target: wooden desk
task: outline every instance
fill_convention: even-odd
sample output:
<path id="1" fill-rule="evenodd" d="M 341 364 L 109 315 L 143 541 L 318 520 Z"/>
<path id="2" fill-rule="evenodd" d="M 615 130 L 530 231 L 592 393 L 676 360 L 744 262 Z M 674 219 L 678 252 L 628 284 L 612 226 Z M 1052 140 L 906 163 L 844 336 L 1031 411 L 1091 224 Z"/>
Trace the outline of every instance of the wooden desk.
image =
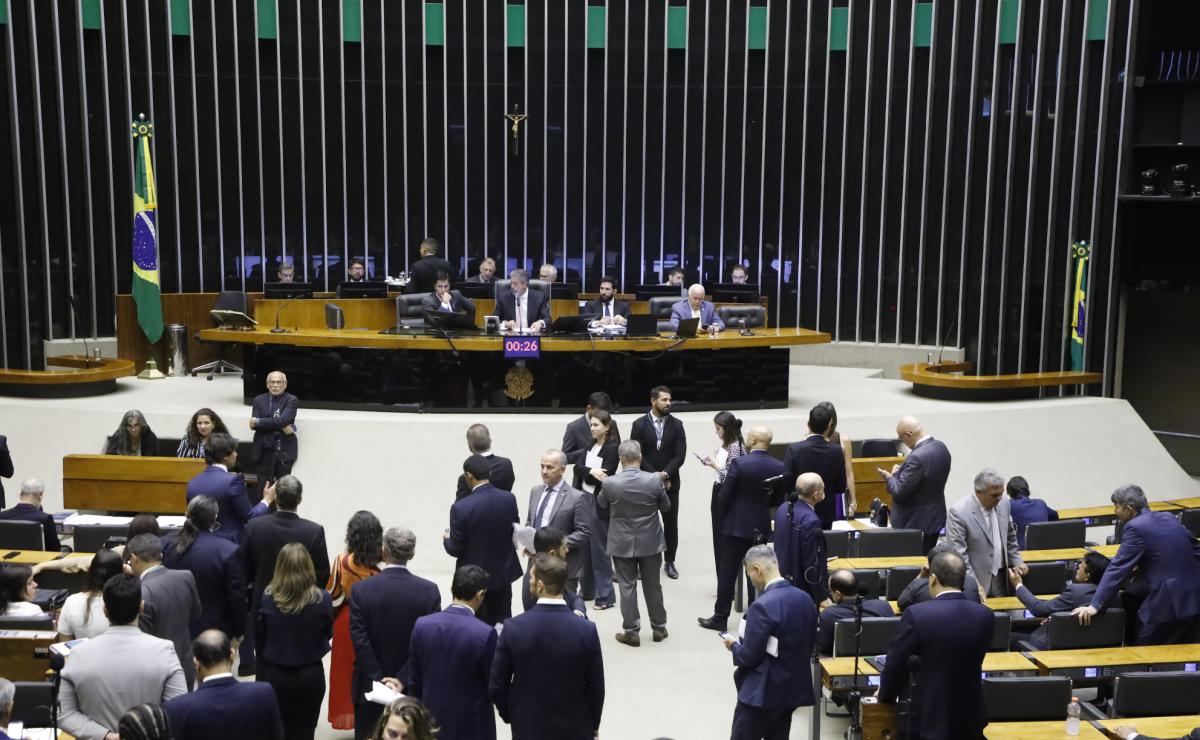
<path id="1" fill-rule="evenodd" d="M 63 490 L 65 507 L 73 509 L 107 511 L 127 511 L 144 513 L 184 514 L 186 509 L 186 483 L 206 467 L 204 460 L 161 457 L 134 457 L 95 455 L 68 455 L 63 457 Z"/>
<path id="2" fill-rule="evenodd" d="M 1200 497 L 1189 498 L 1179 499 L 1167 502 L 1186 509 L 1195 508 L 1200 508 Z"/>
<path id="3" fill-rule="evenodd" d="M 855 566 L 852 559 L 846 558 L 837 558 L 827 563 L 827 572 L 831 573 L 837 570 L 846 569 L 853 570 Z"/>
<path id="4" fill-rule="evenodd" d="M 0 635 L 0 666 L 3 666 L 4 677 L 12 681 L 44 681 L 49 665 L 49 656 L 40 657 L 35 654 L 35 650 L 47 648 L 57 640 L 57 632 L 13 631 L 8 634 Z"/>
<path id="5" fill-rule="evenodd" d="M 1181 715 L 1183 716 L 1162 717 L 1121 718 L 1099 720 L 1095 722 L 1106 729 L 1111 730 L 1121 726 L 1133 726 L 1141 733 L 1156 737 L 1169 738 L 1185 737 L 1190 734 L 1192 730 L 1200 726 L 1200 715 Z"/>
<path id="6" fill-rule="evenodd" d="M 1025 610 L 1025 606 L 1020 601 L 1017 597 L 991 597 L 983 600 L 983 605 L 995 611 L 1006 611 Z M 898 605 L 898 601 L 888 601 L 894 613 L 898 614 L 902 613 Z M 1057 594 L 1053 595 L 1040 595 L 1036 598 L 1047 600 L 1055 598 Z"/>
<path id="7" fill-rule="evenodd" d="M 1063 675 L 1076 679 L 1107 679 L 1124 672 L 1146 670 L 1149 664 L 1135 652 L 1133 647 L 1064 650 L 1048 650 L 1029 653 L 1029 657 L 1037 664 L 1044 674 Z"/>
<path id="8" fill-rule="evenodd" d="M 855 504 L 857 511 L 869 511 L 872 501 L 877 498 L 882 502 L 890 507 L 892 503 L 891 495 L 887 492 L 885 479 L 879 475 L 876 468 L 880 468 L 890 471 L 894 465 L 902 463 L 904 456 L 889 456 L 891 457 L 859 458 L 853 458 L 851 462 L 855 480 Z"/>
<path id="9" fill-rule="evenodd" d="M 61 559 L 65 557 L 74 557 L 78 555 L 86 555 L 83 553 L 73 553 L 65 555 L 61 553 L 57 552 L 34 550 L 19 550 L 17 555 L 10 559 L 0 559 L 0 563 L 4 564 L 25 565 L 31 566 L 41 563 Z"/>
<path id="10" fill-rule="evenodd" d="M 1115 544 L 1113 545 L 1100 545 L 1089 547 L 1088 549 L 1111 559 L 1115 556 L 1120 546 Z"/>
<path id="11" fill-rule="evenodd" d="M 990 652 L 985 655 L 981 671 L 990 675 L 1036 675 L 1039 667 L 1032 661 L 1019 652 Z M 849 690 L 853 681 L 854 657 L 827 657 L 820 659 L 823 685 L 832 690 Z M 879 671 L 864 659 L 859 659 L 859 674 L 865 676 L 879 676 Z"/>
<path id="12" fill-rule="evenodd" d="M 48 365 L 71 368 L 70 370 L 36 370 L 0 369 L 0 395 L 31 397 L 79 397 L 105 394 L 114 391 L 116 379 L 135 375 L 137 371 L 133 362 L 127 359 L 109 358 L 96 359 L 79 356 L 61 356 L 45 360 Z"/>
<path id="13" fill-rule="evenodd" d="M 884 570 L 899 566 L 911 566 L 922 567 L 928 564 L 928 559 L 924 556 L 893 556 L 889 557 L 871 557 L 865 558 L 855 557 L 850 559 L 856 569 L 877 569 Z"/>
<path id="14" fill-rule="evenodd" d="M 1136 646 L 1129 648 L 1140 658 L 1153 665 L 1153 670 L 1186 670 L 1185 666 L 1191 665 L 1193 670 L 1200 662 L 1200 644 L 1180 644 L 1172 645 Z"/>
<path id="15" fill-rule="evenodd" d="M 954 400 L 975 400 L 1030 397 L 1041 388 L 1074 385 L 1096 384 L 1102 382 L 1103 374 L 1090 372 L 1064 371 L 994 375 L 970 375 L 973 364 L 969 362 L 944 362 L 940 363 L 914 363 L 901 366 L 899 370 L 902 379 L 912 383 L 914 394 L 930 397 Z"/>
<path id="16" fill-rule="evenodd" d="M 1084 507 L 1058 510 L 1060 520 L 1084 519 L 1088 526 L 1102 526 L 1114 524 L 1116 520 L 1112 505 L 1101 505 L 1103 506 Z M 1176 512 L 1188 507 L 1182 505 L 1178 502 L 1164 501 L 1149 502 L 1150 511 L 1159 511 Z"/>
<path id="17" fill-rule="evenodd" d="M 924 556 L 889 556 L 864 558 L 860 557 L 838 558 L 829 562 L 827 570 L 831 571 L 842 568 L 851 569 L 872 569 L 885 570 L 900 566 L 924 567 L 929 560 Z M 1020 552 L 1023 562 L 1036 562 L 1081 560 L 1087 552 L 1083 547 L 1057 550 L 1033 550 Z"/>
<path id="18" fill-rule="evenodd" d="M 1021 560 L 1026 563 L 1037 562 L 1064 561 L 1075 561 L 1080 560 L 1085 557 L 1087 551 L 1083 548 L 1066 548 L 1062 549 L 1025 550 L 1020 552 Z"/>
<path id="19" fill-rule="evenodd" d="M 1076 738 L 1105 738 L 1104 734 L 1086 721 L 1081 719 L 1079 734 L 1074 736 L 1066 734 L 1065 719 L 1055 721 L 1011 722 L 999 722 L 989 723 L 984 731 L 984 737 L 990 740 L 1074 740 Z"/>

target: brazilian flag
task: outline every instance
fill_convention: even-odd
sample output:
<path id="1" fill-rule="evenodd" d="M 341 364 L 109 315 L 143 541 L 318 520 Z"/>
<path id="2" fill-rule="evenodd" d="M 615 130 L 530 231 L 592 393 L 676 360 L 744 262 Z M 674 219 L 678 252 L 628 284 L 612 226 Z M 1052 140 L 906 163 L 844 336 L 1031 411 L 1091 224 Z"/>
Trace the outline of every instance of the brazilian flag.
<path id="1" fill-rule="evenodd" d="M 163 329 L 156 222 L 156 191 L 151 154 L 150 141 L 153 136 L 153 124 L 140 117 L 130 124 L 135 149 L 134 158 L 133 231 L 132 250 L 133 268 L 132 295 L 137 307 L 138 321 L 149 343 L 156 343 L 161 337 Z"/>
<path id="2" fill-rule="evenodd" d="M 1085 240 L 1072 244 L 1072 256 L 1075 262 L 1075 270 L 1072 317 L 1071 322 L 1071 370 L 1076 371 L 1083 371 L 1085 362 L 1085 349 L 1084 342 L 1086 323 L 1086 297 L 1088 269 L 1091 247 Z"/>

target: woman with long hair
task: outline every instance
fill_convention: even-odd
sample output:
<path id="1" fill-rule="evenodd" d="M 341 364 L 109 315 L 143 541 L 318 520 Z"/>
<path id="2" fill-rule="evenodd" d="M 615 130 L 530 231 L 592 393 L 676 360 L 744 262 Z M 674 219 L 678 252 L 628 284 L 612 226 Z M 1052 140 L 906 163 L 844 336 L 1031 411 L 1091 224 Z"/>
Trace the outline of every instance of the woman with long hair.
<path id="1" fill-rule="evenodd" d="M 121 555 L 113 550 L 102 550 L 93 556 L 87 574 L 87 585 L 84 591 L 70 595 L 64 603 L 59 617 L 58 628 L 61 640 L 95 637 L 109 628 L 109 623 L 104 611 L 102 594 L 104 585 L 113 576 L 123 572 L 123 564 Z"/>
<path id="2" fill-rule="evenodd" d="M 257 680 L 269 683 L 274 688 L 279 706 L 290 708 L 283 714 L 286 738 L 293 739 L 313 738 L 319 717 L 319 710 L 326 688 L 322 661 L 329 648 L 333 625 L 331 600 L 328 593 L 315 586 L 315 569 L 310 555 L 303 545 L 293 542 L 284 546 L 277 558 L 272 581 L 265 589 L 256 619 Z"/>
<path id="3" fill-rule="evenodd" d="M 382 553 L 382 527 L 378 518 L 370 511 L 360 510 L 353 515 L 348 523 L 345 537 L 346 549 L 335 561 L 326 589 L 329 593 L 333 607 L 334 621 L 329 683 L 328 720 L 335 730 L 355 730 L 352 684 L 355 656 L 349 629 L 349 598 L 352 587 L 357 583 L 380 572 L 378 564 Z"/>
<path id="4" fill-rule="evenodd" d="M 121 718 L 118 725 L 118 734 L 121 740 L 171 740 L 172 736 L 167 715 L 161 705 L 143 704 L 134 707 L 127 711 Z"/>
<path id="5" fill-rule="evenodd" d="M 168 569 L 189 571 L 193 576 L 202 607 L 201 616 L 190 625 L 193 638 L 208 629 L 218 629 L 232 638 L 243 636 L 245 630 L 247 609 L 244 568 L 237 545 L 212 533 L 217 527 L 218 504 L 212 497 L 200 495 L 192 499 L 187 506 L 187 518 L 181 531 L 176 535 L 167 538 L 163 548 L 163 563 Z"/>
<path id="6" fill-rule="evenodd" d="M 32 569 L 24 565 L 10 565 L 0 570 L 0 616 L 11 617 L 37 617 L 44 613 L 41 608 L 32 602 L 37 588 Z"/>
<path id="7" fill-rule="evenodd" d="M 617 473 L 619 441 L 615 432 L 615 425 L 610 413 L 603 409 L 594 409 L 589 420 L 589 429 L 592 439 L 592 445 L 585 453 L 585 458 L 575 466 L 575 479 L 580 482 L 577 488 L 591 494 L 594 515 L 589 546 L 591 565 L 590 570 L 585 566 L 581 590 L 590 593 L 594 587 L 595 599 L 592 609 L 601 610 L 612 608 L 615 604 L 612 562 L 607 549 L 609 510 L 596 506 L 596 495 L 601 489 L 604 479 Z"/>
<path id="8" fill-rule="evenodd" d="M 395 700 L 385 708 L 370 736 L 370 740 L 434 740 L 438 731 L 436 720 L 420 700 L 412 697 L 402 697 Z"/>
<path id="9" fill-rule="evenodd" d="M 728 411 L 721 411 L 714 418 L 714 430 L 721 444 L 712 456 L 705 456 L 700 459 L 702 464 L 713 469 L 715 473 L 715 479 L 712 488 L 710 507 L 713 549 L 715 565 L 719 568 L 720 516 L 718 509 L 718 493 L 726 477 L 729 464 L 735 459 L 745 454 L 744 439 L 741 431 L 743 422 Z"/>
<path id="10" fill-rule="evenodd" d="M 852 462 L 853 457 L 852 442 L 850 438 L 840 434 L 837 430 L 838 419 L 836 410 L 831 402 L 825 401 L 817 405 L 827 407 L 830 413 L 830 422 L 823 436 L 828 441 L 842 447 L 845 465 L 847 488 L 839 511 L 835 509 L 838 519 L 848 519 L 853 518 L 856 511 L 856 501 L 855 480 Z"/>
<path id="11" fill-rule="evenodd" d="M 141 411 L 135 409 L 127 411 L 123 416 L 120 425 L 116 431 L 106 439 L 103 454 L 112 455 L 135 456 L 157 456 L 157 439 Z"/>
<path id="12" fill-rule="evenodd" d="M 177 458 L 194 458 L 203 459 L 205 444 L 213 433 L 229 434 L 229 430 L 219 416 L 212 410 L 208 408 L 201 408 L 194 413 L 187 426 L 176 453 Z"/>

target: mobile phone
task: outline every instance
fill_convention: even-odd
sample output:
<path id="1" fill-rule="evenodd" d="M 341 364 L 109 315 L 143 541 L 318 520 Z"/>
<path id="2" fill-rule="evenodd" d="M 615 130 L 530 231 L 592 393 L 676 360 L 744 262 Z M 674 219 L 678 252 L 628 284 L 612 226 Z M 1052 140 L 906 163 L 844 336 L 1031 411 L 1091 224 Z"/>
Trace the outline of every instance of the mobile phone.
<path id="1" fill-rule="evenodd" d="M 10 551 L 5 555 L 3 559 L 8 560 L 17 557 L 20 553 L 20 551 Z"/>
<path id="2" fill-rule="evenodd" d="M 720 638 L 725 641 L 734 639 L 730 633 L 726 632 L 722 632 L 718 634 Z"/>

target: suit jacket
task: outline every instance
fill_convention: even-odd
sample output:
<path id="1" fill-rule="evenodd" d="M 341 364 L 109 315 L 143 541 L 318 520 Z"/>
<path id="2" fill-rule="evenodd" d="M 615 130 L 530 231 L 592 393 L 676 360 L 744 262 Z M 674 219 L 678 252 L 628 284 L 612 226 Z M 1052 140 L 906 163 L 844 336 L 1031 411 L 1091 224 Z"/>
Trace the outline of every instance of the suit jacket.
<path id="1" fill-rule="evenodd" d="M 1027 588 L 1023 585 L 1016 590 L 1016 595 L 1034 617 L 1044 618 L 1059 612 L 1068 612 L 1078 607 L 1090 604 L 1097 588 L 1097 584 L 1087 583 L 1069 582 L 1060 595 L 1050 600 L 1040 600 Z M 1040 650 L 1048 649 L 1047 628 L 1044 624 L 1038 627 L 1030 637 L 1030 642 Z"/>
<path id="2" fill-rule="evenodd" d="M 830 605 L 820 612 L 819 623 L 819 642 L 821 655 L 833 656 L 835 624 L 841 619 L 855 619 L 854 599 L 846 596 L 842 602 Z M 894 617 L 895 613 L 886 601 L 876 598 L 863 598 L 863 617 Z"/>
<path id="3" fill-rule="evenodd" d="M 255 611 L 257 611 L 258 600 L 272 579 L 278 554 L 287 543 L 298 542 L 305 547 L 313 561 L 315 573 L 315 585 L 319 588 L 324 588 L 330 576 L 330 563 L 323 526 L 302 518 L 295 512 L 277 511 L 269 515 L 255 519 L 247 527 L 244 541 L 241 548 L 241 556 L 246 575 L 252 587 Z"/>
<path id="4" fill-rule="evenodd" d="M 438 272 L 444 272 L 450 276 L 452 283 L 458 275 L 449 261 L 436 256 L 425 256 L 410 265 L 409 272 L 412 279 L 410 286 L 411 292 L 433 292 Z"/>
<path id="5" fill-rule="evenodd" d="M 700 327 L 707 327 L 715 323 L 723 330 L 726 325 L 717 313 L 713 303 L 704 299 L 701 304 L 700 313 Z M 677 330 L 680 320 L 694 317 L 688 298 L 685 298 L 672 306 L 671 315 L 669 321 L 672 327 Z"/>
<path id="6" fill-rule="evenodd" d="M 0 435 L 0 478 L 11 478 L 14 474 L 14 467 L 9 449 L 7 444 L 7 440 L 4 435 Z M 0 508 L 5 507 L 4 491 L 2 483 L 0 483 Z"/>
<path id="7" fill-rule="evenodd" d="M 264 455 L 269 456 L 277 441 L 281 452 L 288 461 L 295 462 L 298 455 L 298 447 L 297 434 L 284 434 L 282 430 L 289 425 L 294 425 L 298 407 L 298 397 L 284 391 L 276 401 L 269 393 L 262 393 L 254 398 L 252 406 L 252 417 L 257 419 L 249 459 L 256 461 L 263 459 Z"/>
<path id="8" fill-rule="evenodd" d="M 1025 496 L 1009 499 L 1010 510 L 1013 521 L 1017 529 L 1017 538 L 1020 549 L 1025 549 L 1026 528 L 1028 524 L 1033 523 L 1059 520 L 1059 514 L 1047 505 L 1044 501 Z"/>
<path id="9" fill-rule="evenodd" d="M 284 740 L 284 731 L 275 691 L 268 682 L 240 682 L 234 677 L 220 677 L 202 682 L 194 692 L 174 698 L 163 705 L 175 740 L 208 740 L 212 738 L 225 737 L 249 740 Z"/>
<path id="10" fill-rule="evenodd" d="M 165 541 L 163 564 L 170 569 L 190 572 L 193 576 L 201 607 L 201 615 L 189 625 L 193 638 L 208 629 L 219 629 L 231 637 L 241 637 L 244 633 L 247 611 L 245 572 L 239 554 L 239 547 L 231 542 L 208 532 L 200 532 L 193 544 L 181 556 L 176 549 L 178 538 L 173 536 Z"/>
<path id="11" fill-rule="evenodd" d="M 906 528 L 919 529 L 929 535 L 938 534 L 946 525 L 945 485 L 951 466 L 951 456 L 945 445 L 939 440 L 927 437 L 907 456 L 896 474 L 886 479 L 886 487 L 893 500 L 891 510 L 892 526 L 897 529 Z"/>
<path id="12" fill-rule="evenodd" d="M 443 539 L 444 548 L 448 554 L 457 558 L 456 568 L 470 563 L 484 568 L 490 575 L 488 590 L 504 589 L 521 576 L 521 570 L 512 541 L 514 523 L 518 523 L 520 519 L 515 496 L 511 492 L 499 490 L 490 484 L 483 484 L 474 489 L 471 494 L 456 501 L 450 509 L 450 536 Z"/>
<path id="13" fill-rule="evenodd" d="M 350 633 L 355 655 L 354 673 L 352 679 L 352 695 L 354 704 L 366 704 L 363 694 L 371 690 L 371 682 L 392 676 L 406 685 L 410 682 L 408 667 L 410 644 L 413 628 L 418 618 L 441 610 L 440 592 L 436 584 L 413 574 L 405 567 L 387 567 L 378 574 L 355 584 L 350 594 Z"/>
<path id="14" fill-rule="evenodd" d="M 846 474 L 844 450 L 841 445 L 826 440 L 820 435 L 813 434 L 801 441 L 788 446 L 784 462 L 790 475 L 792 487 L 800 473 L 814 472 L 820 475 L 825 485 L 825 499 L 814 507 L 824 529 L 830 529 L 836 517 L 836 498 L 846 493 L 848 486 Z"/>
<path id="15" fill-rule="evenodd" d="M 583 461 L 594 443 L 590 432 L 589 421 L 585 414 L 569 422 L 565 430 L 561 450 L 567 457 L 568 466 L 574 466 Z M 621 439 L 618 426 L 614 418 L 610 437 L 619 443 Z M 573 488 L 580 489 L 582 482 L 577 480 L 572 483 Z"/>
<path id="16" fill-rule="evenodd" d="M 546 294 L 540 291 L 528 288 L 525 295 L 527 299 L 526 310 L 527 324 L 531 325 L 540 319 L 548 326 L 551 320 L 549 300 Z M 515 294 L 510 290 L 505 290 L 498 295 L 495 309 L 500 321 L 514 321 L 516 316 Z"/>
<path id="17" fill-rule="evenodd" d="M 887 656 L 878 697 L 882 703 L 893 703 L 909 680 L 908 656 L 917 655 L 922 659 L 921 673 L 913 700 L 917 707 L 922 739 L 931 740 L 961 740 L 980 737 L 986 723 L 981 684 L 982 662 L 993 637 L 994 619 L 991 609 L 967 600 L 961 593 L 950 592 L 904 611 Z"/>
<path id="18" fill-rule="evenodd" d="M 796 586 L 809 594 L 813 601 L 819 603 L 828 598 L 828 587 L 826 545 L 821 523 L 812 506 L 801 500 L 779 506 L 775 515 L 773 542 L 781 574 Z M 791 514 L 791 522 L 789 527 L 789 510 Z"/>
<path id="19" fill-rule="evenodd" d="M 648 556 L 665 551 L 666 545 L 662 522 L 658 513 L 670 512 L 671 504 L 661 480 L 657 475 L 632 468 L 624 468 L 614 476 L 606 479 L 597 497 L 597 506 L 609 510 L 608 551 L 611 557 L 634 558 Z"/>
<path id="20" fill-rule="evenodd" d="M 483 622 L 465 607 L 453 605 L 441 611 L 419 618 L 413 627 L 409 655 L 409 680 L 404 693 L 422 700 L 439 722 L 439 740 L 496 740 L 495 717 L 488 691 L 488 683 L 498 637 L 496 631 Z"/>
<path id="21" fill-rule="evenodd" d="M 192 641 L 191 624 L 199 619 L 202 612 L 199 596 L 192 573 L 185 571 L 172 570 L 161 567 L 144 573 L 141 578 L 143 605 L 139 625 L 144 632 L 171 641 L 182 666 L 188 685 L 193 685 L 195 672 L 192 657 Z"/>
<path id="22" fill-rule="evenodd" d="M 1140 620 L 1146 624 L 1161 624 L 1200 615 L 1200 543 L 1172 516 L 1164 512 L 1145 511 L 1125 523 L 1120 547 L 1106 571 L 1091 601 L 1091 606 L 1103 610 L 1136 565 L 1149 591 L 1138 612 Z"/>
<path id="23" fill-rule="evenodd" d="M 259 659 L 268 664 L 292 669 L 320 663 L 330 649 L 330 641 L 333 635 L 333 620 L 331 597 L 327 592 L 321 591 L 321 599 L 315 603 L 310 603 L 298 612 L 285 613 L 279 609 L 273 597 L 264 593 L 256 617 L 255 649 Z"/>
<path id="24" fill-rule="evenodd" d="M 902 591 L 897 600 L 898 606 L 902 612 L 915 604 L 927 602 L 932 599 L 929 589 L 929 578 L 918 576 L 911 581 Z M 976 603 L 981 603 L 978 586 L 973 576 L 968 573 L 965 578 L 963 593 L 968 599 Z"/>
<path id="25" fill-rule="evenodd" d="M 601 489 L 602 482 L 598 482 L 588 474 L 589 469 L 586 463 L 586 456 L 593 446 L 589 445 L 583 452 L 573 471 L 573 476 L 576 483 L 574 487 L 594 496 Z M 616 474 L 619 464 L 619 441 L 610 438 L 597 452 L 601 459 L 601 468 L 608 475 Z"/>
<path id="26" fill-rule="evenodd" d="M 789 474 L 784 464 L 763 450 L 754 450 L 730 461 L 727 467 L 726 477 L 718 492 L 718 511 L 721 517 L 721 535 L 751 540 L 756 533 L 768 537 L 771 529 L 770 505 L 779 503 L 763 484 L 766 479 Z M 773 486 L 774 490 L 779 490 L 780 486 Z"/>
<path id="27" fill-rule="evenodd" d="M 549 526 L 553 526 L 566 534 L 568 546 L 567 562 L 569 578 L 578 578 L 582 575 L 583 565 L 583 552 L 587 548 L 591 535 L 592 502 L 584 493 L 570 486 L 563 480 L 554 502 L 548 509 Z M 541 501 L 545 485 L 540 484 L 531 488 L 525 525 L 537 528 L 537 524 L 533 520 Z"/>
<path id="28" fill-rule="evenodd" d="M 59 724 L 61 729 L 81 740 L 102 740 L 107 733 L 116 731 L 120 719 L 129 709 L 143 703 L 160 704 L 188 692 L 179 659 L 171 642 L 144 633 L 134 625 L 116 625 L 74 649 L 61 675 Z"/>
<path id="29" fill-rule="evenodd" d="M 197 496 L 204 495 L 215 499 L 218 505 L 218 528 L 214 534 L 238 545 L 243 541 L 246 523 L 252 519 L 267 514 L 268 505 L 261 501 L 256 505 L 251 506 L 246 490 L 244 478 L 241 474 L 234 474 L 214 465 L 210 465 L 188 482 L 186 497 L 188 503 Z"/>
<path id="30" fill-rule="evenodd" d="M 541 603 L 529 611 L 506 621 L 498 641 L 490 678 L 489 693 L 502 719 L 512 725 L 512 740 L 590 740 L 600 725 L 605 693 L 603 662 L 598 633 L 595 624 L 574 615 L 565 605 Z"/>
<path id="31" fill-rule="evenodd" d="M 587 302 L 580 314 L 595 314 L 603 317 L 605 313 L 605 302 L 598 298 Z M 613 315 L 622 317 L 628 320 L 630 312 L 630 307 L 628 303 L 619 299 L 613 298 L 611 302 Z"/>
<path id="32" fill-rule="evenodd" d="M 974 577 L 981 588 L 990 592 L 994 567 L 999 569 L 997 577 L 1003 582 L 1007 577 L 1004 569 L 1022 564 L 1016 533 L 1008 507 L 1008 501 L 1002 499 L 994 509 L 1000 533 L 1004 540 L 1000 545 L 1005 562 L 998 564 L 994 562 L 995 555 L 991 529 L 987 525 L 986 515 L 976 496 L 972 494 L 966 497 L 950 509 L 946 526 L 946 540 L 965 561 L 968 573 Z"/>
<path id="33" fill-rule="evenodd" d="M 0 520 L 19 521 L 29 521 L 41 523 L 43 528 L 44 550 L 56 552 L 61 549 L 53 516 L 38 507 L 28 503 L 19 503 L 10 509 L 0 511 Z"/>
<path id="34" fill-rule="evenodd" d="M 653 473 L 666 472 L 671 483 L 671 490 L 678 494 L 680 481 L 679 470 L 686 457 L 686 435 L 682 422 L 671 414 L 667 416 L 664 423 L 661 448 L 659 448 L 654 424 L 647 413 L 639 417 L 633 422 L 629 438 L 640 442 L 642 453 L 641 469 Z"/>
<path id="35" fill-rule="evenodd" d="M 480 275 L 478 274 L 469 277 L 464 281 L 470 283 L 495 284 L 495 277 L 494 275 L 486 281 L 482 279 Z"/>
<path id="36" fill-rule="evenodd" d="M 474 302 L 462 296 L 460 292 L 456 290 L 452 290 L 450 303 L 452 311 L 466 314 L 472 317 L 476 315 L 476 307 Z M 432 292 L 422 299 L 422 307 L 428 310 L 437 311 L 441 310 L 442 304 L 436 293 Z"/>
<path id="37" fill-rule="evenodd" d="M 515 484 L 515 473 L 510 459 L 494 454 L 484 455 L 488 461 L 490 472 L 489 483 L 496 488 L 505 491 L 512 491 Z M 456 493 L 456 499 L 460 499 L 467 495 L 471 492 L 467 485 L 465 477 L 460 475 L 457 482 Z"/>
<path id="38" fill-rule="evenodd" d="M 784 581 L 770 583 L 746 611 L 744 637 L 732 646 L 733 663 L 736 667 L 734 677 L 739 702 L 755 707 L 792 709 L 813 704 L 814 698 L 809 671 L 818 618 L 816 606 L 807 594 Z M 769 637 L 778 639 L 778 656 L 771 656 L 766 652 Z"/>

